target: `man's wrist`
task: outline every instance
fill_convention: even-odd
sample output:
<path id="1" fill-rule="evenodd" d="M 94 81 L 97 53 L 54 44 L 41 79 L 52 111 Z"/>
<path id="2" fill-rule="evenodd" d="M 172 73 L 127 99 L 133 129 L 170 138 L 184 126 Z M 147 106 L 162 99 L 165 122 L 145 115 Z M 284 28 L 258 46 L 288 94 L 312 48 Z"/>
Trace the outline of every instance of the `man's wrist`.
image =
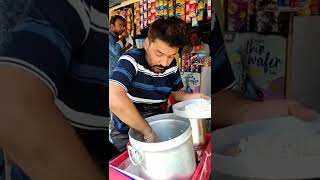
<path id="1" fill-rule="evenodd" d="M 152 129 L 150 126 L 143 132 L 144 138 L 145 140 L 149 138 L 150 138 L 150 137 L 152 133 Z"/>
<path id="2" fill-rule="evenodd" d="M 119 40 L 123 42 L 125 39 L 125 37 L 124 39 L 122 35 L 120 35 L 119 38 Z"/>
<path id="3" fill-rule="evenodd" d="M 153 133 L 152 129 L 151 132 L 148 134 L 150 135 L 144 136 L 144 140 L 147 140 L 151 138 Z"/>

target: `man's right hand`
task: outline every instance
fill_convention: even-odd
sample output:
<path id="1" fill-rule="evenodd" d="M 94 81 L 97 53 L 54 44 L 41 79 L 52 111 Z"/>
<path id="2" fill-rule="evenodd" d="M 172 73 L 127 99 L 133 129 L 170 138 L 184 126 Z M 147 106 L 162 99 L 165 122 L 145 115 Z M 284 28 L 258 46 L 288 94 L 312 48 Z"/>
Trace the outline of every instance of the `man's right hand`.
<path id="1" fill-rule="evenodd" d="M 149 136 L 149 138 L 145 139 L 145 142 L 148 143 L 155 143 L 160 142 L 160 139 L 159 138 L 153 130 Z"/>
<path id="2" fill-rule="evenodd" d="M 126 39 L 129 35 L 127 31 L 124 31 L 121 35 L 120 39 L 122 40 L 122 41 Z"/>
<path id="3" fill-rule="evenodd" d="M 319 120 L 320 118 L 320 114 L 314 110 L 307 107 L 297 102 L 291 101 L 287 101 L 288 111 L 289 115 L 291 115 L 306 121 Z"/>
<path id="4" fill-rule="evenodd" d="M 133 103 L 129 98 L 126 93 L 126 91 L 123 87 L 116 83 L 112 81 L 110 81 L 109 86 L 109 107 L 111 111 L 112 112 L 123 122 L 127 124 L 130 127 L 136 130 L 141 133 L 144 137 L 145 142 L 159 142 L 159 139 L 153 131 L 152 133 L 152 129 L 148 123 L 141 115 Z M 125 104 L 126 106 L 122 105 Z"/>

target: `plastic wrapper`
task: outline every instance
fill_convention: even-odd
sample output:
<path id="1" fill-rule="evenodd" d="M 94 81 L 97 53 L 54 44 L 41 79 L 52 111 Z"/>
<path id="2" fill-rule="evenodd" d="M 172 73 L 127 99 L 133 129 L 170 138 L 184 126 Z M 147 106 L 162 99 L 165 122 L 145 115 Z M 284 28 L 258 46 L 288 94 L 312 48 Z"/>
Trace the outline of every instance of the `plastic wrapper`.
<path id="1" fill-rule="evenodd" d="M 213 19 L 212 18 L 213 13 L 212 0 L 208 0 L 207 3 L 207 19 L 209 20 Z"/>
<path id="2" fill-rule="evenodd" d="M 175 14 L 174 1 L 172 0 L 168 0 L 168 13 L 169 17 L 171 17 L 175 16 Z"/>
<path id="3" fill-rule="evenodd" d="M 167 0 L 163 0 L 163 15 L 166 19 L 169 15 L 168 12 L 168 1 Z"/>
<path id="4" fill-rule="evenodd" d="M 199 25 L 196 17 L 193 17 L 192 20 L 192 27 L 197 27 Z"/>
<path id="5" fill-rule="evenodd" d="M 187 23 L 191 23 L 190 12 L 190 0 L 186 0 L 186 7 L 185 11 L 186 17 L 186 21 Z"/>
<path id="6" fill-rule="evenodd" d="M 164 9 L 165 9 L 163 0 L 158 0 L 157 3 L 157 7 L 156 5 L 157 14 L 156 12 L 157 19 L 164 16 Z"/>
<path id="7" fill-rule="evenodd" d="M 180 18 L 185 21 L 185 0 L 176 0 L 176 9 L 175 16 Z"/>
<path id="8" fill-rule="evenodd" d="M 247 17 L 247 31 L 254 31 L 256 23 L 256 0 L 248 0 L 248 4 Z"/>
<path id="9" fill-rule="evenodd" d="M 132 33 L 134 25 L 132 24 L 134 24 L 133 19 L 133 12 L 131 7 L 123 10 L 126 10 L 126 22 L 127 20 L 126 29 L 127 31 L 130 35 Z"/>
<path id="10" fill-rule="evenodd" d="M 228 11 L 227 15 L 228 27 L 228 31 L 238 32 L 246 29 L 247 14 L 248 4 L 248 0 L 228 0 Z"/>
<path id="11" fill-rule="evenodd" d="M 134 24 L 139 25 L 140 23 L 140 17 L 141 19 L 140 15 L 141 13 L 140 6 L 140 2 L 136 2 L 135 4 L 134 2 Z"/>
<path id="12" fill-rule="evenodd" d="M 204 19 L 205 2 L 205 0 L 197 0 L 197 21 L 203 21 Z"/>
<path id="13" fill-rule="evenodd" d="M 204 10 L 199 10 L 197 13 L 197 19 L 198 23 L 199 21 L 203 21 L 204 17 Z"/>
<path id="14" fill-rule="evenodd" d="M 189 4 L 190 9 L 190 13 L 189 14 L 190 18 L 196 17 L 197 5 L 197 4 L 196 0 L 190 0 L 190 6 Z"/>
<path id="15" fill-rule="evenodd" d="M 144 11 L 143 7 L 144 9 L 143 0 L 140 0 L 140 22 L 139 26 L 140 24 L 140 29 L 143 29 L 144 28 L 143 24 L 144 18 Z"/>
<path id="16" fill-rule="evenodd" d="M 320 8 L 320 4 L 319 0 L 291 0 L 291 6 L 295 9 L 296 9 L 298 15 L 301 16 L 306 16 L 319 15 Z"/>
<path id="17" fill-rule="evenodd" d="M 279 13 L 278 9 L 277 0 L 256 0 L 256 28 L 255 28 L 257 32 L 268 33 L 278 32 L 278 19 Z"/>

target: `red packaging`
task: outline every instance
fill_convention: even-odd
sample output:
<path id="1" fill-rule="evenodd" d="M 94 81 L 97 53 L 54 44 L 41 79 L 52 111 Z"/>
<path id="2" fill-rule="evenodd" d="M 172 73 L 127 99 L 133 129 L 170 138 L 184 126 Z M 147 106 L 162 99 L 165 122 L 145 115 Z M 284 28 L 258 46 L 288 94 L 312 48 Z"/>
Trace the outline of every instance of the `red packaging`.
<path id="1" fill-rule="evenodd" d="M 193 176 L 192 180 L 209 180 L 211 173 L 212 168 L 211 163 L 211 135 L 207 135 L 207 137 L 209 140 L 209 142 L 204 152 L 203 151 L 203 156 Z"/>
<path id="2" fill-rule="evenodd" d="M 193 0 L 191 0 L 190 3 L 189 7 L 190 9 L 190 13 L 189 14 L 191 18 L 194 17 L 196 17 L 196 13 L 197 5 L 195 1 L 193 4 Z"/>

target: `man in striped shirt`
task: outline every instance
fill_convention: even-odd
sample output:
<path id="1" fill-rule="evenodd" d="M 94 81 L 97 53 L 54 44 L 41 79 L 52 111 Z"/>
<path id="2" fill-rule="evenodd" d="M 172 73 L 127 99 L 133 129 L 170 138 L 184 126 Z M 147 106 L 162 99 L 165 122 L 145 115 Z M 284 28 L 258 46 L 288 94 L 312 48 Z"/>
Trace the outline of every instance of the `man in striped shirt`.
<path id="1" fill-rule="evenodd" d="M 30 179 L 63 180 L 82 179 L 103 180 L 107 179 L 107 162 L 118 152 L 108 141 L 108 123 L 107 119 L 109 115 L 107 99 L 108 79 L 108 68 L 106 47 L 108 28 L 107 1 L 95 0 L 57 0 L 53 1 L 33 0 L 28 3 L 25 16 L 13 30 L 8 41 L 0 55 L 0 81 L 1 85 L 0 92 L 0 145 L 7 156 L 0 155 L 0 168 L 9 157 L 23 169 L 24 173 L 15 165 L 6 167 L 13 167 L 11 171 L 7 171 L 6 177 L 10 176 L 14 179 Z"/>
<path id="2" fill-rule="evenodd" d="M 128 133 L 129 127 L 134 128 L 144 135 L 146 142 L 154 142 L 158 141 L 157 137 L 149 125 L 144 118 L 157 114 L 164 113 L 159 105 L 166 101 L 171 93 L 177 101 L 182 101 L 195 98 L 209 98 L 204 95 L 199 93 L 191 94 L 186 93 L 182 90 L 183 85 L 179 70 L 176 64 L 175 56 L 180 48 L 188 43 L 188 30 L 187 26 L 181 19 L 173 18 L 156 20 L 150 27 L 148 32 L 148 36 L 145 40 L 144 49 L 132 49 L 120 57 L 118 62 L 109 81 L 109 104 L 112 114 L 110 124 L 110 136 L 111 140 L 120 151 L 125 150 L 128 139 Z"/>

